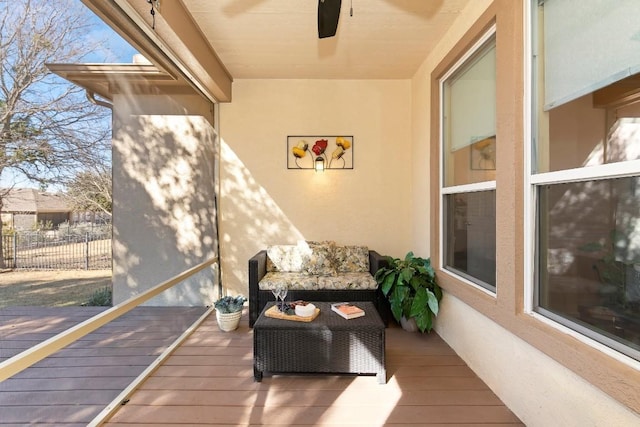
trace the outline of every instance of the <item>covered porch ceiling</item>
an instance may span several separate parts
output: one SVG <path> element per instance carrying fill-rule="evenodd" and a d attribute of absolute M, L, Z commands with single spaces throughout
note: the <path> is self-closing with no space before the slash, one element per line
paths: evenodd
<path fill-rule="evenodd" d="M 318 2 L 314 0 L 182 0 L 178 1 L 116 0 L 107 3 L 102 0 L 81 0 L 91 9 L 162 71 L 177 79 L 184 78 L 210 99 L 219 102 L 231 102 L 232 79 L 407 79 L 412 77 L 421 64 L 470 1 L 464 0 L 343 0 L 336 37 L 319 39 L 317 29 Z"/>

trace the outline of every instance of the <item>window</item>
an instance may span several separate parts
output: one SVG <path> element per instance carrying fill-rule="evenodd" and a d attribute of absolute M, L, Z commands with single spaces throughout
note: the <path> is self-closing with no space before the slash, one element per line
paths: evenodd
<path fill-rule="evenodd" d="M 464 193 L 466 192 L 445 195 L 445 210 L 446 214 L 445 225 L 446 244 L 445 261 L 446 268 L 472 281 L 478 281 L 495 289 L 496 266 L 495 251 L 495 190 Z"/>
<path fill-rule="evenodd" d="M 640 12 L 640 2 L 612 0 L 586 3 L 570 0 L 533 0 L 533 10 L 533 62 L 534 106 L 531 178 L 536 216 L 536 287 L 534 308 L 537 312 L 640 361 L 640 77 L 636 18 Z"/>
<path fill-rule="evenodd" d="M 443 267 L 448 271 L 491 291 L 496 290 L 496 217 L 495 213 L 496 127 L 496 40 L 494 27 L 441 79 L 442 109 L 442 169 L 441 185 L 443 229 Z"/>

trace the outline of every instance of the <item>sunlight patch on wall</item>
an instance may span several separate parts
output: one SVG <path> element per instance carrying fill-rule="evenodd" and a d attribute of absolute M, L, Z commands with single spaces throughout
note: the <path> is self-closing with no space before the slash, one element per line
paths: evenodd
<path fill-rule="evenodd" d="M 245 247 L 258 247 L 266 249 L 267 245 L 293 243 L 305 238 L 274 201 L 265 188 L 258 184 L 249 170 L 225 141 L 221 139 L 220 217 L 221 221 L 220 238 L 224 244 L 221 250 L 222 266 L 225 285 L 240 293 L 247 293 L 246 283 L 248 283 L 245 251 Z"/>
<path fill-rule="evenodd" d="M 114 127 L 114 166 L 114 193 L 114 299 L 116 303 L 158 284 L 216 255 L 217 244 L 214 180 L 215 134 L 209 122 L 203 116 L 171 114 L 137 114 L 127 103 L 125 108 L 117 109 Z M 146 305 L 189 305 L 210 304 L 217 280 L 210 268 L 197 274 L 152 300 Z M 151 109 L 164 102 L 154 97 L 148 97 L 135 108 L 145 111 L 148 104 Z"/>
<path fill-rule="evenodd" d="M 148 218 L 156 221 L 161 219 L 164 226 L 180 231 L 176 235 L 179 251 L 190 254 L 195 251 L 195 255 L 202 255 L 202 245 L 200 232 L 196 223 L 198 217 L 191 207 L 194 192 L 196 188 L 196 178 L 199 168 L 199 151 L 196 137 L 186 122 L 168 122 L 166 116 L 139 116 L 140 124 L 143 130 L 142 137 L 146 141 L 147 163 L 140 151 L 140 143 L 129 137 L 126 145 L 130 148 L 123 156 L 123 166 L 130 177 L 140 183 L 144 187 L 155 210 L 172 213 L 161 217 Z"/>

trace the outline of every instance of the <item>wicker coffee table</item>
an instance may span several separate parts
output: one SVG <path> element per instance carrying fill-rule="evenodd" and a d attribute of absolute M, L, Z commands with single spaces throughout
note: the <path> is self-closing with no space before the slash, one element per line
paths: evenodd
<path fill-rule="evenodd" d="M 300 322 L 267 317 L 263 314 L 275 303 L 271 302 L 265 308 L 254 325 L 254 377 L 257 382 L 261 381 L 264 373 L 290 373 L 375 374 L 379 383 L 386 384 L 385 355 L 385 326 L 372 302 L 357 302 L 356 304 L 365 310 L 366 316 L 348 320 L 331 311 L 330 303 L 313 302 L 320 310 L 318 317 L 311 322 Z"/>

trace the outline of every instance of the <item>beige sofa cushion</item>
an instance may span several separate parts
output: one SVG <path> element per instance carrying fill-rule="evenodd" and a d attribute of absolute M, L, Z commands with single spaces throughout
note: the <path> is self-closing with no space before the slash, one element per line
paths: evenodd
<path fill-rule="evenodd" d="M 268 272 L 259 283 L 259 290 L 272 290 L 278 285 L 284 285 L 291 290 L 318 290 L 323 289 L 327 290 L 354 289 L 364 290 L 377 288 L 377 283 L 370 273 L 342 273 L 336 276 L 313 276 L 303 273 L 279 272 Z"/>
<path fill-rule="evenodd" d="M 295 245 L 275 245 L 267 247 L 267 273 L 259 283 L 259 290 L 272 290 L 278 285 L 283 285 L 293 290 L 342 289 L 377 289 L 377 283 L 369 271 L 369 252 L 367 246 L 341 246 L 332 241 L 317 242 L 313 241 L 302 241 Z"/>
<path fill-rule="evenodd" d="M 259 282 L 258 286 L 260 290 L 272 290 L 278 285 L 284 285 L 291 290 L 318 290 L 318 280 L 317 276 L 311 276 L 305 273 L 285 272 L 268 272 Z"/>
<path fill-rule="evenodd" d="M 318 289 L 376 289 L 378 285 L 376 281 L 370 273 L 366 272 L 357 272 L 353 273 L 341 273 L 336 276 L 318 276 Z"/>

